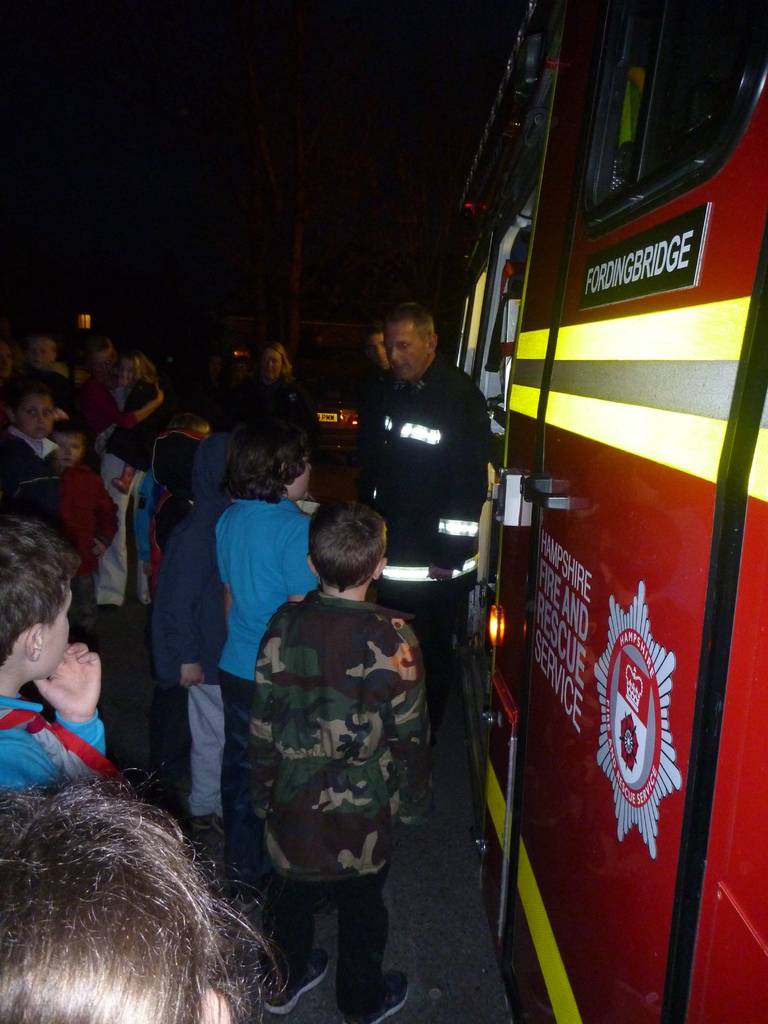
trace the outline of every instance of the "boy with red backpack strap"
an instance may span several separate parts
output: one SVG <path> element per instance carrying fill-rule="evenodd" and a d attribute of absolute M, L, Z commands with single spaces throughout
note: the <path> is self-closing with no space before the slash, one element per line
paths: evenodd
<path fill-rule="evenodd" d="M 70 547 L 49 528 L 37 520 L 13 516 L 0 516 L 0 707 L 0 786 L 14 788 L 51 784 L 68 779 L 93 775 L 118 776 L 118 770 L 104 757 L 105 745 L 104 728 L 97 711 L 101 680 L 100 658 L 83 644 L 69 644 L 68 608 L 71 600 L 70 581 L 78 567 L 78 557 Z M 49 724 L 42 715 L 43 706 L 19 697 L 19 688 L 33 679 L 41 695 L 56 709 L 56 722 Z"/>

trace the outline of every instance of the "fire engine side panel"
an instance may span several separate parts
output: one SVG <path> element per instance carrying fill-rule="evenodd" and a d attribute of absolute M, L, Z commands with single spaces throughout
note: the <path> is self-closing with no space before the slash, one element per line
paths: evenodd
<path fill-rule="evenodd" d="M 626 1024 L 657 1019 L 663 995 L 669 927 L 672 913 L 686 774 L 707 580 L 714 488 L 708 483 L 560 429 L 549 428 L 547 470 L 557 477 L 567 473 L 571 493 L 587 504 L 575 513 L 544 512 L 533 643 L 534 663 L 529 709 L 522 837 L 583 1021 Z M 630 711 L 609 722 L 593 668 L 621 630 L 612 611 L 631 608 L 642 582 L 652 640 L 674 653 L 675 662 L 664 725 L 662 701 L 652 692 L 647 708 L 632 725 L 623 726 Z M 620 774 L 610 757 L 652 765 L 665 730 L 679 782 L 659 803 L 657 826 L 653 821 L 653 799 L 642 807 L 648 819 L 630 827 L 620 840 L 617 810 L 628 816 L 635 791 L 619 792 Z M 608 728 L 615 736 L 625 728 L 636 730 L 631 749 L 614 744 L 614 754 L 602 758 Z M 585 571 L 565 576 L 554 543 Z M 610 678 L 625 667 L 618 656 L 608 681 L 620 690 L 624 681 Z M 639 664 L 639 685 L 648 688 L 650 674 Z"/>
<path fill-rule="evenodd" d="M 515 702 L 519 707 L 522 700 L 521 690 L 525 666 L 524 662 L 527 612 L 526 607 L 526 586 L 528 567 L 528 554 L 531 530 L 529 525 L 505 529 L 502 541 L 502 562 L 503 570 L 500 577 L 497 599 L 504 609 L 506 618 L 506 636 L 503 644 L 495 649 L 495 667 Z M 527 417 L 511 413 L 508 431 L 510 440 L 510 452 L 506 461 L 508 466 L 524 475 L 532 473 L 535 447 L 535 422 Z"/>
<path fill-rule="evenodd" d="M 504 687 L 518 707 L 523 703 L 526 647 L 528 570 L 531 529 L 527 526 L 504 528 L 501 540 L 500 573 L 497 600 L 503 607 L 506 617 L 506 640 L 495 651 L 496 686 Z M 540 327 L 548 321 L 554 301 L 557 269 L 565 239 L 565 227 L 570 185 L 545 179 L 536 206 L 536 230 L 529 262 L 525 291 L 524 318 Z M 578 67 L 573 71 L 571 57 L 558 64 L 556 93 L 561 130 L 551 135 L 547 160 L 557 159 L 565 167 L 572 167 L 579 136 L 578 128 L 586 91 L 585 67 L 591 43 L 588 18 L 584 18 L 584 32 L 572 56 Z M 536 423 L 530 416 L 509 410 L 505 467 L 527 476 L 535 469 Z M 527 935 L 526 970 L 519 964 L 518 984 L 522 984 L 539 1006 L 547 1003 L 546 990 L 530 935 Z M 517 917 L 522 913 L 516 897 L 516 879 L 510 876 L 511 905 Z M 541 366 L 533 370 L 537 386 L 541 381 Z M 492 883 L 485 900 L 495 898 Z M 518 361 L 517 366 L 524 371 L 526 362 Z M 553 139 L 556 152 L 552 154 Z"/>
<path fill-rule="evenodd" d="M 738 1006 L 764 1006 L 768 988 L 768 901 L 764 884 L 768 830 L 763 809 L 766 775 L 762 756 L 767 718 L 753 690 L 765 659 L 759 642 L 766 639 L 765 589 L 766 507 L 752 498 L 742 564 L 741 591 L 732 654 L 715 813 L 713 817 L 694 989 L 701 1021 L 739 1019 Z M 748 299 L 753 286 L 766 214 L 765 166 L 768 132 L 768 104 L 759 104 L 748 131 L 721 172 L 698 189 L 610 235 L 591 241 L 582 227 L 577 234 L 564 320 L 575 323 L 611 319 L 620 335 L 622 317 L 692 307 L 703 311 L 701 332 L 715 331 L 706 311 L 716 304 Z M 653 497 L 645 474 L 641 476 L 622 452 L 608 447 L 593 455 L 585 493 L 591 505 L 600 493 L 592 537 L 578 538 L 578 512 L 565 517 L 544 514 L 554 536 L 579 559 L 598 558 L 592 609 L 605 608 L 609 596 L 626 609 L 633 578 L 645 581 L 645 599 L 654 639 L 675 653 L 676 664 L 669 696 L 669 728 L 684 786 L 686 775 L 715 490 L 713 484 L 673 470 Z M 577 309 L 589 255 L 704 204 L 709 204 L 709 219 L 698 287 L 595 310 Z M 625 976 L 629 990 L 650 1010 L 663 982 L 664 956 L 658 956 L 665 944 L 671 913 L 682 794 L 678 791 L 661 801 L 657 859 L 635 875 L 634 887 L 655 894 L 652 903 L 623 901 L 621 886 L 622 868 L 633 871 L 630 840 L 639 836 L 633 829 L 615 850 L 617 864 L 607 872 L 618 881 L 599 886 L 590 909 L 607 921 L 621 903 L 649 946 L 636 962 L 649 963 L 648 954 L 655 949 L 661 973 L 654 979 L 639 972 Z M 569 449 L 568 434 L 548 427 L 546 472 L 568 480 L 577 496 L 583 457 Z M 623 963 L 633 963 L 637 941 L 623 930 L 606 941 Z M 572 961 L 563 949 L 565 962 L 579 965 L 584 949 L 577 930 L 567 941 L 568 921 L 557 932 L 575 951 Z M 603 1020 L 598 1007 L 612 1004 L 607 990 L 584 1019 Z M 622 975 L 617 966 L 605 974 L 613 977 L 613 996 L 622 991 Z M 594 976 L 587 970 L 584 981 L 591 997 L 598 996 Z M 623 513 L 610 491 L 611 485 L 626 496 Z M 695 360 L 690 352 L 689 389 L 695 390 Z M 584 848 L 573 863 L 587 863 L 594 852 Z M 552 903 L 557 917 L 563 893 L 562 884 Z M 596 655 L 610 646 L 607 638 L 597 643 Z M 572 979 L 577 994 L 581 985 L 575 972 Z M 605 481 L 602 494 L 594 469 Z M 622 1020 L 634 1019 L 624 1008 Z M 577 995 L 580 1008 L 590 1005 Z M 596 604 L 601 586 L 606 591 Z"/>
<path fill-rule="evenodd" d="M 768 137 L 768 109 L 763 102 L 723 170 L 701 186 L 610 233 L 592 239 L 578 222 L 546 415 L 544 471 L 574 499 L 571 510 L 542 512 L 530 698 L 527 720 L 520 852 L 544 914 L 565 979 L 548 979 L 548 991 L 566 992 L 554 1011 L 556 1019 L 608 1024 L 658 1020 L 662 1007 L 706 602 L 718 466 L 766 213 L 764 138 Z M 589 256 L 697 210 L 707 211 L 700 273 L 694 287 L 588 310 L 579 306 Z M 544 209 L 547 196 L 561 219 L 557 196 L 571 186 L 555 140 L 548 155 L 521 338 L 513 411 L 535 418 L 538 401 L 535 373 L 545 356 L 546 338 L 533 335 L 549 324 L 552 270 L 545 232 L 549 224 L 558 243 L 563 231 Z M 761 929 L 764 905 L 732 884 L 721 930 L 733 936 L 750 905 Z M 568 92 L 563 69 L 555 114 L 565 149 L 574 145 L 565 110 L 578 120 L 580 78 Z M 512 957 L 516 973 L 529 970 L 528 911 L 516 921 Z M 501 568 L 502 594 L 506 594 L 508 567 L 522 568 L 518 551 L 512 559 L 506 536 Z M 535 1004 L 523 1006 L 534 1021 L 548 1018 Z M 716 1000 L 717 1010 L 700 1020 L 727 1019 Z M 544 977 L 553 973 L 537 945 Z M 519 463 L 511 437 L 508 464 Z M 718 798 L 748 800 L 743 791 Z M 765 623 L 750 619 L 752 634 Z M 601 337 L 590 325 L 607 326 Z"/>
<path fill-rule="evenodd" d="M 768 206 L 768 103 L 759 102 L 746 132 L 717 174 L 702 184 L 606 233 L 591 235 L 581 213 L 568 225 L 574 170 L 587 121 L 585 109 L 593 47 L 600 34 L 601 4 L 569 4 L 545 165 L 528 268 L 510 405 L 506 466 L 525 475 L 541 468 L 572 501 L 570 510 L 543 508 L 540 532 L 522 526 L 503 530 L 497 600 L 506 609 L 507 641 L 495 652 L 496 681 L 522 708 L 522 797 L 513 931 L 505 944 L 525 1020 L 607 1024 L 657 1021 L 662 1014 L 683 836 L 684 810 L 707 603 L 719 465 Z M 768 713 L 761 713 L 760 671 L 768 656 L 768 575 L 768 485 L 763 499 L 750 501 L 740 589 L 689 1020 L 749 1019 L 753 1006 L 768 1006 L 768 920 L 764 744 Z M 587 268 L 615 246 L 646 245 L 676 219 L 699 215 L 704 228 L 696 277 L 683 288 L 588 308 L 583 298 Z M 544 466 L 536 466 L 537 418 L 552 327 L 558 331 L 543 437 Z M 486 870 L 492 914 L 500 892 L 498 856 Z M 556 302 L 561 262 L 572 244 L 562 310 Z M 535 590 L 535 618 L 526 638 L 526 593 Z M 536 579 L 528 581 L 531 543 L 537 547 Z M 498 748 L 490 761 L 502 770 Z"/>
<path fill-rule="evenodd" d="M 545 173 L 536 210 L 536 228 L 529 257 L 521 331 L 542 329 L 549 324 L 555 299 L 558 266 L 565 241 L 565 229 L 571 185 L 586 97 L 589 60 L 597 24 L 596 11 L 582 10 L 566 42 L 558 63 L 553 126 L 545 159 L 548 167 L 559 167 L 559 174 Z M 516 702 L 521 703 L 526 641 L 526 588 L 530 531 L 529 527 L 514 527 L 503 530 L 498 599 L 504 608 L 507 619 L 507 639 L 496 651 L 495 664 Z M 536 436 L 535 411 L 523 416 L 512 407 L 509 416 L 505 465 L 514 471 L 528 474 L 534 471 Z M 514 382 L 524 381 L 526 386 L 540 387 L 542 370 L 540 360 L 533 365 L 518 345 Z"/>
<path fill-rule="evenodd" d="M 768 503 L 752 497 L 749 501 L 716 786 L 691 997 L 689 1020 L 701 1024 L 713 1021 L 765 1019 L 768 1014 L 768 818 L 765 798 L 768 791 L 768 761 L 766 757 L 766 736 L 768 732 L 768 703 L 765 696 L 765 669 L 768 657 Z"/>

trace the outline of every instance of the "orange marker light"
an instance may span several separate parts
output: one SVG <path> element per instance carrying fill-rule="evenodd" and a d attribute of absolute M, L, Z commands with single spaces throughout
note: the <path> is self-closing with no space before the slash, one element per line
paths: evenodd
<path fill-rule="evenodd" d="M 505 632 L 505 614 L 502 606 L 498 605 L 492 605 L 490 609 L 488 624 L 489 637 L 491 645 L 495 647 L 503 643 Z"/>

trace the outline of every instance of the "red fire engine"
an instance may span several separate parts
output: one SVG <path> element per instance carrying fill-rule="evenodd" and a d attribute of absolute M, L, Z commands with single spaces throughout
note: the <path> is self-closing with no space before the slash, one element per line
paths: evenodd
<path fill-rule="evenodd" d="M 482 886 L 515 1020 L 607 1024 L 768 1021 L 768 698 L 761 690 L 768 676 L 768 101 L 768 6 L 761 0 L 621 0 L 606 2 L 530 4 L 464 199 L 476 225 L 458 361 L 488 395 L 498 452 L 497 497 L 487 517 L 485 571 L 473 600 L 474 656 L 465 661 L 464 688 L 483 853 Z M 494 645 L 481 649 L 485 608 Z"/>

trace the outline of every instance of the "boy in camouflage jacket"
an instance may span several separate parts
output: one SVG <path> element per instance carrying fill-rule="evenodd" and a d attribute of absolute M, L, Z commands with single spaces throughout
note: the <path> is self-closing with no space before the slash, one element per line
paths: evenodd
<path fill-rule="evenodd" d="M 301 603 L 284 605 L 272 618 L 259 651 L 251 726 L 252 792 L 256 814 L 267 818 L 267 847 L 279 876 L 273 907 L 275 940 L 285 955 L 288 968 L 286 990 L 266 1006 L 271 1013 L 287 1014 L 302 994 L 325 977 L 328 958 L 324 950 L 313 949 L 313 907 L 325 886 L 337 904 L 339 917 L 336 999 L 347 1024 L 373 1024 L 395 1013 L 407 996 L 407 980 L 402 972 L 381 970 L 389 923 L 382 896 L 392 850 L 392 827 L 397 819 L 410 824 L 425 816 L 430 802 L 430 744 L 421 655 L 416 637 L 401 615 L 365 602 L 366 589 L 383 570 L 386 529 L 381 516 L 364 506 L 351 503 L 320 508 L 310 525 L 310 563 L 322 584 Z"/>

